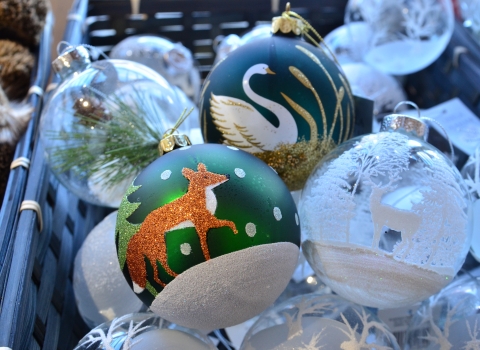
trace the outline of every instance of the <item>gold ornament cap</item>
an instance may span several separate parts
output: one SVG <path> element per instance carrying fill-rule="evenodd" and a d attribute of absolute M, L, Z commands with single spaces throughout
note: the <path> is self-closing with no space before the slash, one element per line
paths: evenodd
<path fill-rule="evenodd" d="M 165 153 L 171 152 L 175 149 L 191 145 L 191 143 L 187 135 L 176 134 L 172 134 L 170 135 L 164 136 L 164 138 L 159 142 L 158 147 L 159 154 L 162 155 Z"/>
<path fill-rule="evenodd" d="M 64 80 L 69 76 L 74 73 L 80 71 L 84 69 L 91 63 L 89 51 L 85 47 L 81 46 L 74 47 L 70 45 L 67 50 L 58 57 L 52 62 L 52 67 L 55 72 Z"/>
<path fill-rule="evenodd" d="M 272 31 L 274 34 L 280 32 L 284 34 L 292 33 L 296 35 L 301 35 L 306 25 L 299 19 L 289 16 L 290 10 L 290 3 L 286 3 L 286 9 L 282 16 L 272 18 Z"/>
<path fill-rule="evenodd" d="M 400 114 L 392 114 L 384 117 L 382 125 L 380 131 L 399 131 L 401 130 L 407 133 L 423 139 L 423 140 L 427 140 L 428 134 L 428 127 L 426 123 L 419 118 Z"/>

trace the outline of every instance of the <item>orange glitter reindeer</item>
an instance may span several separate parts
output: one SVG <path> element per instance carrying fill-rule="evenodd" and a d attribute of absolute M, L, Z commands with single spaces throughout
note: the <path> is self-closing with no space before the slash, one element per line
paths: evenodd
<path fill-rule="evenodd" d="M 129 273 L 133 282 L 135 292 L 140 293 L 146 286 L 146 272 L 145 257 L 149 260 L 153 268 L 154 280 L 163 287 L 167 285 L 158 276 L 157 262 L 158 260 L 167 273 L 174 277 L 178 275 L 168 266 L 165 238 L 167 232 L 186 227 L 195 227 L 201 246 L 203 254 L 206 260 L 210 259 L 209 249 L 207 243 L 207 234 L 210 228 L 215 228 L 227 226 L 231 228 L 236 235 L 238 232 L 233 221 L 217 219 L 214 215 L 217 206 L 217 202 L 213 188 L 229 180 L 229 176 L 209 172 L 203 163 L 198 163 L 197 172 L 188 168 L 182 168 L 182 175 L 189 180 L 188 192 L 181 197 L 153 211 L 146 217 L 139 230 L 131 239 L 128 244 L 126 257 Z"/>

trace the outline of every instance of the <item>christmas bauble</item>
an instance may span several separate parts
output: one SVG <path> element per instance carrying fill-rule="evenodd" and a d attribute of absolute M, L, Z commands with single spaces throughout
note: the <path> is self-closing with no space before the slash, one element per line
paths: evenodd
<path fill-rule="evenodd" d="M 365 23 L 359 22 L 354 22 L 347 25 L 342 25 L 326 35 L 323 42 L 330 48 L 335 55 L 340 65 L 362 61 L 364 53 L 368 46 L 367 46 L 370 28 Z"/>
<path fill-rule="evenodd" d="M 454 24 L 454 15 L 451 0 L 349 0 L 346 8 L 345 23 L 348 25 L 355 22 L 363 23 L 368 29 L 364 30 L 367 39 L 367 46 L 363 53 L 363 60 L 368 64 L 388 74 L 401 75 L 413 73 L 423 69 L 437 59 L 447 46 L 453 32 Z"/>
<path fill-rule="evenodd" d="M 475 150 L 475 152 L 469 158 L 462 170 L 462 174 L 468 187 L 472 197 L 472 220 L 471 224 L 472 228 L 472 243 L 470 249 L 470 251 L 476 260 L 480 262 L 480 147 Z"/>
<path fill-rule="evenodd" d="M 180 91 L 175 91 L 166 80 L 152 70 L 140 64 L 124 60 L 105 60 L 91 63 L 88 53 L 84 47 L 70 48 L 54 62 L 54 69 L 63 77 L 63 81 L 53 93 L 43 111 L 40 128 L 40 134 L 48 163 L 60 182 L 80 198 L 91 203 L 113 207 L 118 207 L 126 190 L 140 170 L 159 156 L 159 143 L 167 132 L 173 128 L 186 106 L 179 98 Z M 178 133 L 189 134 L 188 124 L 182 124 L 177 129 Z"/>
<path fill-rule="evenodd" d="M 398 103 L 406 100 L 406 95 L 398 81 L 394 78 L 363 63 L 348 63 L 341 66 L 351 86 L 352 91 L 355 95 L 368 98 L 374 101 L 374 115 L 384 115 L 392 112 Z"/>
<path fill-rule="evenodd" d="M 229 53 L 233 51 L 240 46 L 256 40 L 272 36 L 271 35 L 271 24 L 261 24 L 256 26 L 246 33 L 241 37 L 237 36 L 239 35 L 231 34 L 225 37 L 221 37 L 219 44 L 215 47 L 216 55 L 214 65 L 224 59 Z"/>
<path fill-rule="evenodd" d="M 480 2 L 477 0 L 459 0 L 458 2 L 464 26 L 472 33 L 474 38 L 480 43 Z"/>
<path fill-rule="evenodd" d="M 215 350 L 217 349 L 209 338 L 205 335 L 197 331 L 172 324 L 151 313 L 136 313 L 123 316 L 101 325 L 93 329 L 80 341 L 75 350 L 152 350 L 175 350 L 184 349 L 207 350 Z"/>
<path fill-rule="evenodd" d="M 135 180 L 122 201 L 117 222 L 117 246 L 120 265 L 129 283 L 140 298 L 156 313 L 174 323 L 193 328 L 212 330 L 229 326 L 245 321 L 263 310 L 277 298 L 286 286 L 295 268 L 298 259 L 300 231 L 296 208 L 288 189 L 272 169 L 254 156 L 230 146 L 205 144 L 181 148 L 159 158 L 145 169 Z"/>
<path fill-rule="evenodd" d="M 194 101 L 198 100 L 200 88 L 200 74 L 198 69 L 195 64 L 192 54 L 187 48 L 180 43 L 175 43 L 165 38 L 149 35 L 138 35 L 126 38 L 113 47 L 109 56 L 113 59 L 124 59 L 140 63 L 154 70 L 165 78 L 171 84 L 179 87 L 190 98 Z"/>
<path fill-rule="evenodd" d="M 264 312 L 247 333 L 241 346 L 241 350 L 279 350 L 296 349 L 300 350 L 329 349 L 355 350 L 360 349 L 387 349 L 396 350 L 400 349 L 393 335 L 385 324 L 380 321 L 374 314 L 360 306 L 349 302 L 335 295 L 308 294 L 292 298 L 279 305 Z"/>
<path fill-rule="evenodd" d="M 478 278 L 473 278 L 468 275 L 464 275 L 437 294 L 424 301 L 411 320 L 405 338 L 405 350 L 455 349 L 470 350 L 474 350 L 480 348 L 480 282 Z"/>
<path fill-rule="evenodd" d="M 75 258 L 73 276 L 73 288 L 78 309 L 85 322 L 92 328 L 120 316 L 140 310 L 143 304 L 134 294 L 126 282 L 118 263 L 115 244 L 115 226 L 117 215 L 116 211 L 109 215 L 92 230 L 86 238 Z"/>
<path fill-rule="evenodd" d="M 413 304 L 436 293 L 451 281 L 461 267 L 470 246 L 471 233 L 468 222 L 470 200 L 466 185 L 459 172 L 448 158 L 421 138 L 426 136 L 426 126 L 420 119 L 399 115 L 386 116 L 382 132 L 357 137 L 344 143 L 326 157 L 316 168 L 308 180 L 300 200 L 299 210 L 304 238 L 302 246 L 308 261 L 319 277 L 338 294 L 361 305 L 379 308 L 390 308 Z"/>
<path fill-rule="evenodd" d="M 319 48 L 288 34 L 278 33 L 266 38 L 255 40 L 238 48 L 232 52 L 212 70 L 203 85 L 200 110 L 204 139 L 208 142 L 232 145 L 255 155 L 273 167 L 291 190 L 301 189 L 310 172 L 321 157 L 334 148 L 336 144 L 347 139 L 352 135 L 354 115 L 353 98 L 346 78 L 333 61 Z"/>

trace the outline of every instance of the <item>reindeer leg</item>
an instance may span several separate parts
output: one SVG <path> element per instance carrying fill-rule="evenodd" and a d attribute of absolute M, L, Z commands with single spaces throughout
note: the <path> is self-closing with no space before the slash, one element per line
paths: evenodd
<path fill-rule="evenodd" d="M 158 270 L 156 262 L 158 260 L 167 273 L 175 278 L 178 274 L 176 273 L 169 267 L 167 259 L 167 252 L 165 238 L 165 232 L 160 232 L 155 235 L 157 241 L 155 245 L 151 245 L 150 249 L 148 252 L 147 256 L 152 264 L 154 271 L 154 277 L 155 281 L 163 286 L 166 284 L 160 280 L 158 276 Z"/>
<path fill-rule="evenodd" d="M 141 292 L 146 288 L 146 269 L 143 251 L 142 237 L 137 235 L 133 236 L 128 245 L 127 250 L 126 258 L 128 270 L 134 286 L 134 290 L 137 294 Z"/>
<path fill-rule="evenodd" d="M 196 227 L 197 234 L 199 238 L 203 254 L 206 260 L 210 260 L 209 247 L 208 249 L 207 238 L 207 233 L 209 229 L 210 228 Z"/>

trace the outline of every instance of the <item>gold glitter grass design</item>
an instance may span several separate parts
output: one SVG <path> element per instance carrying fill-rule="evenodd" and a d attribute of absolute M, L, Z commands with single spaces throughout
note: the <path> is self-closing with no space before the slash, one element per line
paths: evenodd
<path fill-rule="evenodd" d="M 270 166 L 275 169 L 290 190 L 298 190 L 302 189 L 306 181 L 312 170 L 323 157 L 336 147 L 335 143 L 332 139 L 322 140 L 315 140 L 307 141 L 303 139 L 295 144 L 281 144 L 275 150 L 256 153 L 254 155 L 265 162 Z"/>

